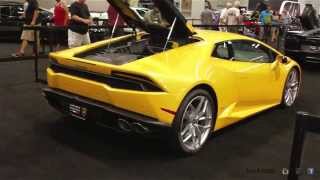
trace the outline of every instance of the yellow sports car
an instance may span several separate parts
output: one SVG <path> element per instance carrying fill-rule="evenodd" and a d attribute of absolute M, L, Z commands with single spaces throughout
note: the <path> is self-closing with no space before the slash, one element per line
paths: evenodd
<path fill-rule="evenodd" d="M 301 69 L 297 63 L 264 43 L 251 38 L 235 34 L 205 30 L 195 29 L 188 25 L 183 17 L 168 0 L 154 0 L 155 8 L 148 12 L 149 17 L 143 20 L 137 16 L 125 1 L 119 0 L 108 0 L 111 5 L 115 7 L 123 18 L 135 30 L 132 34 L 106 40 L 76 48 L 50 54 L 51 61 L 47 71 L 48 87 L 44 89 L 44 93 L 50 104 L 64 113 L 81 120 L 97 122 L 119 128 L 124 131 L 131 131 L 139 133 L 150 133 L 158 127 L 169 128 L 173 145 L 180 151 L 187 154 L 194 154 L 202 148 L 211 133 L 262 111 L 278 105 L 289 107 L 293 105 L 298 95 L 301 82 Z"/>

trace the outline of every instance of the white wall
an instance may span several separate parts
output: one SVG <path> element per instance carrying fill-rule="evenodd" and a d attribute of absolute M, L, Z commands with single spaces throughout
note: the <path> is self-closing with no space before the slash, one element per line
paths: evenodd
<path fill-rule="evenodd" d="M 204 8 L 205 5 L 204 0 L 193 0 L 192 3 L 192 17 L 190 18 L 195 19 L 200 19 L 200 17 L 201 13 Z"/>
<path fill-rule="evenodd" d="M 236 1 L 234 0 L 209 0 L 211 3 L 213 7 L 213 8 L 217 9 L 221 9 L 225 8 L 225 5 L 226 7 L 227 2 L 231 2 L 232 3 Z M 240 0 L 241 6 L 246 6 L 247 8 L 249 4 L 249 0 Z"/>

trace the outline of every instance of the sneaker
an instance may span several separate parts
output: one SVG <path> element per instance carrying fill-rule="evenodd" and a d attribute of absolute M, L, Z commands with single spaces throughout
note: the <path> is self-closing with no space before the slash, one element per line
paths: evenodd
<path fill-rule="evenodd" d="M 11 56 L 16 58 L 19 57 L 23 57 L 24 55 L 24 53 L 19 52 L 11 54 Z"/>

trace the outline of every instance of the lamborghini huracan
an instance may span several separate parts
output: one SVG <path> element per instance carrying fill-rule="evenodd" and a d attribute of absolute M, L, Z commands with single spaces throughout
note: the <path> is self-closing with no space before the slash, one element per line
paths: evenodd
<path fill-rule="evenodd" d="M 138 17 L 129 6 L 123 0 L 108 0 L 110 4 L 116 8 L 128 25 L 134 29 L 134 33 L 87 45 L 50 54 L 51 61 L 47 71 L 48 87 L 44 89 L 44 94 L 50 104 L 65 114 L 84 121 L 97 122 L 116 127 L 123 131 L 149 134 L 153 129 L 160 128 L 169 129 L 170 141 L 177 150 L 186 154 L 195 154 L 203 147 L 210 134 L 262 111 L 280 105 L 284 107 L 289 107 L 294 105 L 299 92 L 301 81 L 301 69 L 297 63 L 269 46 L 257 40 L 236 34 L 196 29 L 189 25 L 177 9 L 167 0 L 154 0 L 155 10 L 160 12 L 160 18 L 147 22 Z"/>

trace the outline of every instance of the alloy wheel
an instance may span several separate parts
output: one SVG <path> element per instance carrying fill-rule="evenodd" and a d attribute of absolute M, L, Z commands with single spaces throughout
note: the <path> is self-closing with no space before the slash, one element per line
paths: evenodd
<path fill-rule="evenodd" d="M 196 96 L 190 101 L 186 107 L 182 117 L 180 128 L 180 139 L 181 143 L 184 147 L 190 151 L 196 151 L 202 147 L 209 135 L 212 128 L 213 115 L 212 110 L 212 106 L 209 99 L 205 96 Z"/>
<path fill-rule="evenodd" d="M 300 87 L 300 80 L 298 71 L 294 69 L 294 70 L 291 71 L 289 75 L 286 83 L 284 97 L 284 101 L 285 105 L 289 107 L 293 105 L 298 95 Z"/>

